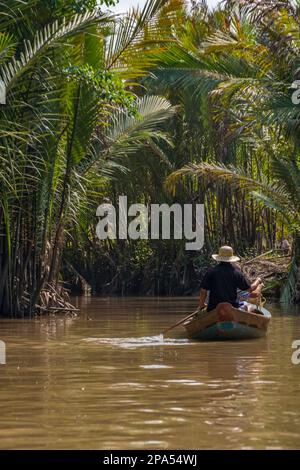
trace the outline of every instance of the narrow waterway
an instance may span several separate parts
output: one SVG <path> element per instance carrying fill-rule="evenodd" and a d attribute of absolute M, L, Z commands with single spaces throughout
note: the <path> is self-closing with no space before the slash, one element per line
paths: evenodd
<path fill-rule="evenodd" d="M 165 340 L 160 335 L 161 331 L 195 309 L 197 299 L 185 298 L 79 298 L 74 300 L 81 309 L 80 315 L 74 318 L 52 316 L 30 320 L 0 320 L 0 339 L 5 341 L 7 350 L 6 365 L 0 365 L 0 449 L 243 449 L 300 448 L 300 365 L 292 365 L 292 342 L 300 338 L 300 310 L 267 304 L 273 315 L 267 338 L 244 341 L 198 343 L 186 340 L 181 329 Z"/>

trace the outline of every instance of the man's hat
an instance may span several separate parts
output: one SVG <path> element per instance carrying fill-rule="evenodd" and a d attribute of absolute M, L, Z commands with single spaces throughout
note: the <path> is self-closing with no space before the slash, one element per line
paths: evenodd
<path fill-rule="evenodd" d="M 233 255 L 233 249 L 229 246 L 222 246 L 219 250 L 219 254 L 213 254 L 212 257 L 215 260 L 219 262 L 229 262 L 231 263 L 239 261 L 241 259 L 238 257 Z"/>

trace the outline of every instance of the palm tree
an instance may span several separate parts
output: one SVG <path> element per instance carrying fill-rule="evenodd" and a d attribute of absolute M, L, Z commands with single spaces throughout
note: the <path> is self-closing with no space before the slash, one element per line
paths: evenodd
<path fill-rule="evenodd" d="M 180 181 L 191 178 L 197 181 L 204 180 L 207 185 L 211 183 L 215 185 L 223 184 L 240 192 L 246 191 L 249 195 L 262 206 L 276 212 L 282 219 L 288 228 L 290 233 L 294 235 L 294 255 L 288 280 L 282 292 L 282 301 L 286 302 L 291 301 L 299 302 L 299 286 L 298 281 L 299 277 L 299 253 L 300 241 L 299 237 L 300 231 L 300 194 L 299 190 L 300 178 L 300 172 L 299 167 L 288 158 L 279 158 L 273 155 L 272 162 L 273 177 L 272 182 L 268 182 L 266 178 L 259 180 L 244 172 L 242 168 L 230 167 L 205 162 L 196 164 L 190 164 L 177 171 L 172 173 L 167 180 L 167 183 L 171 189 Z"/>
<path fill-rule="evenodd" d="M 260 2 L 252 1 L 246 2 L 228 1 L 218 18 L 223 18 L 218 29 L 201 40 L 200 44 L 196 46 L 194 41 L 185 38 L 162 54 L 161 70 L 162 76 L 172 76 L 176 86 L 194 90 L 194 96 L 200 98 L 205 93 L 210 101 L 214 121 L 225 127 L 226 141 L 222 140 L 223 153 L 216 164 L 197 162 L 186 166 L 169 177 L 169 184 L 187 175 L 196 176 L 206 186 L 210 183 L 225 182 L 251 193 L 259 203 L 283 216 L 289 228 L 294 233 L 294 258 L 287 286 L 284 290 L 283 298 L 299 301 L 300 297 L 299 214 L 299 184 L 300 180 L 299 157 L 299 126 L 300 108 L 291 101 L 291 85 L 297 78 L 300 41 L 299 32 L 300 13 L 297 2 L 287 1 L 280 2 L 266 1 Z M 242 161 L 240 165 L 226 165 L 227 161 L 224 151 L 224 143 L 230 139 L 245 143 L 261 160 L 262 152 L 268 156 L 253 168 L 252 159 Z M 265 170 L 267 165 L 268 173 L 263 177 Z"/>
<path fill-rule="evenodd" d="M 155 42 L 152 38 L 148 45 L 144 39 L 144 29 L 161 9 L 167 0 L 149 0 L 141 11 L 133 10 L 125 18 L 117 18 L 96 8 L 91 8 L 92 2 L 81 3 L 81 11 L 75 14 L 77 2 L 70 1 L 56 4 L 34 1 L 22 5 L 16 0 L 11 0 L 5 4 L 7 10 L 0 20 L 0 74 L 6 86 L 7 104 L 0 109 L 0 234 L 0 315 L 26 315 L 34 313 L 46 295 L 48 287 L 52 291 L 58 288 L 59 274 L 66 230 L 74 218 L 74 207 L 80 200 L 90 175 L 97 171 L 105 171 L 115 156 L 126 155 L 138 150 L 152 138 L 158 123 L 170 117 L 174 112 L 166 100 L 153 97 L 140 102 L 128 87 L 149 68 L 149 59 L 142 52 L 145 44 L 150 52 L 162 48 L 161 41 Z M 163 22 L 157 29 L 158 38 L 164 26 Z M 157 132 L 158 140 L 165 138 L 163 132 Z M 116 122 L 120 124 L 116 133 Z"/>

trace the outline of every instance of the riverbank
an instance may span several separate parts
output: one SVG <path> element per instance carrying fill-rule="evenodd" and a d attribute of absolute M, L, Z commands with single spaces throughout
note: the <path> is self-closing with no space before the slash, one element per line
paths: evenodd
<path fill-rule="evenodd" d="M 168 295 L 190 296 L 198 295 L 200 283 L 206 271 L 213 263 L 210 256 L 202 255 L 191 259 L 190 263 L 182 265 L 178 263 L 162 264 L 160 271 L 151 265 L 137 266 L 132 265 L 130 271 L 128 266 L 121 265 L 110 273 L 110 279 L 108 279 L 109 272 L 106 273 L 107 265 L 103 265 L 103 269 L 98 276 L 95 267 L 87 272 L 80 270 L 81 274 L 68 263 L 64 273 L 65 284 L 73 294 L 78 294 L 119 295 Z M 287 278 L 291 261 L 291 256 L 280 251 L 270 251 L 254 258 L 241 260 L 240 267 L 252 282 L 256 277 L 261 277 L 265 285 L 264 292 L 265 297 L 279 298 L 283 286 Z M 91 280 L 91 272 L 94 274 Z M 82 274 L 87 274 L 84 278 Z"/>
<path fill-rule="evenodd" d="M 265 297 L 278 298 L 280 297 L 282 287 L 283 287 L 287 279 L 288 274 L 291 262 L 291 256 L 287 254 L 286 255 L 281 252 L 276 252 L 272 251 L 255 259 L 242 262 L 242 270 L 251 281 L 259 277 L 263 280 L 265 286 L 263 293 Z"/>

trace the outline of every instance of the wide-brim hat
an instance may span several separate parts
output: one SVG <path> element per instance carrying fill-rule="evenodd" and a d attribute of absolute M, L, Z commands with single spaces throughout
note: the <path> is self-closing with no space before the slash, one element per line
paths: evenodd
<path fill-rule="evenodd" d="M 217 254 L 213 254 L 212 257 L 215 260 L 219 262 L 227 262 L 231 263 L 236 262 L 240 260 L 240 258 L 236 256 L 234 256 L 233 251 L 233 249 L 229 246 L 223 246 L 219 249 L 219 253 Z"/>

